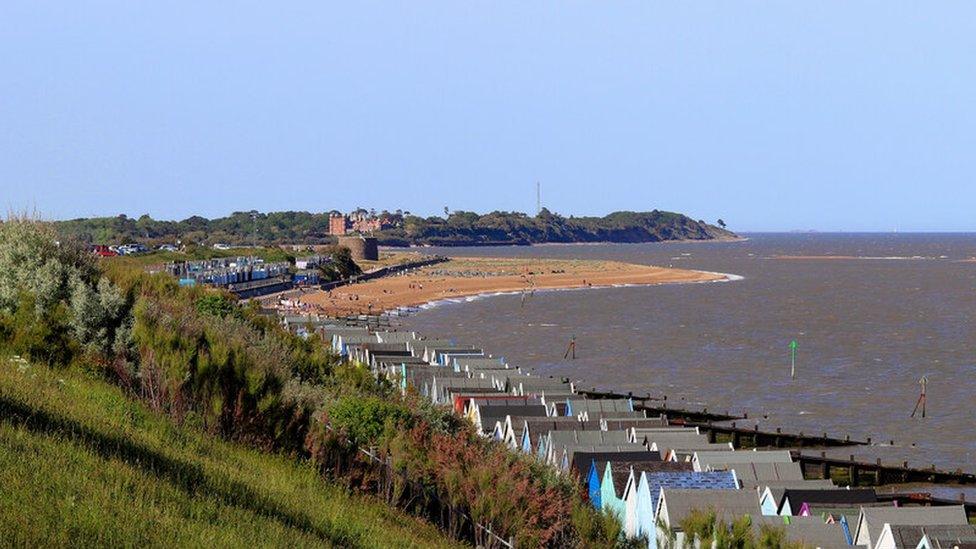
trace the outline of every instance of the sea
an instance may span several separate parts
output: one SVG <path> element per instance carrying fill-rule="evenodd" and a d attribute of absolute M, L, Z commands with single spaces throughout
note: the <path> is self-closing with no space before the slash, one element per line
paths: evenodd
<path fill-rule="evenodd" d="M 579 386 L 667 399 L 670 406 L 747 415 L 744 425 L 865 440 L 870 436 L 872 445 L 834 449 L 831 453 L 913 466 L 976 470 L 976 234 L 762 233 L 738 242 L 678 242 L 635 244 L 548 245 L 525 247 L 433 248 L 426 251 L 446 255 L 599 259 L 733 274 L 726 282 L 536 292 L 530 296 L 500 295 L 438 303 L 401 320 L 406 328 L 475 345 L 537 375 L 567 377 Z M 575 337 L 577 358 L 563 358 L 570 340 Z M 921 417 L 920 392 L 926 379 L 925 418 Z M 797 341 L 793 379 L 789 344 Z"/>

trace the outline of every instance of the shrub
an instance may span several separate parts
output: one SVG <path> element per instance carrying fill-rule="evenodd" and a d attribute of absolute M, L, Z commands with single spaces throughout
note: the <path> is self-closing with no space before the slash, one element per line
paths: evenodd
<path fill-rule="evenodd" d="M 410 423 L 411 415 L 408 410 L 399 404 L 381 398 L 369 396 L 349 395 L 342 397 L 328 408 L 327 417 L 330 424 L 336 429 L 344 433 L 352 444 L 363 446 L 377 445 L 380 441 L 380 437 L 388 426 L 393 427 L 403 427 Z"/>

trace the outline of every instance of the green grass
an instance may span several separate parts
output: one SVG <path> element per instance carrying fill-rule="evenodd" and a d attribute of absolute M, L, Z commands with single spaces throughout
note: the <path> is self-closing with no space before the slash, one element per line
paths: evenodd
<path fill-rule="evenodd" d="M 210 437 L 195 429 L 178 425 L 124 395 L 118 388 L 80 373 L 18 362 L 0 354 L 0 538 L 5 546 L 87 546 L 294 547 L 304 546 L 375 547 L 444 547 L 453 545 L 432 526 L 398 512 L 373 499 L 357 496 L 325 481 L 311 466 L 287 457 L 268 454 Z"/>

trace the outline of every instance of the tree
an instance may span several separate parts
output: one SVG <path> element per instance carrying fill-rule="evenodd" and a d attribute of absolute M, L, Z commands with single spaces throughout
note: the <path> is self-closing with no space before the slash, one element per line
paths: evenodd
<path fill-rule="evenodd" d="M 722 220 L 721 218 L 717 220 L 717 224 L 722 228 L 726 228 L 726 224 L 723 219 Z"/>
<path fill-rule="evenodd" d="M 445 217 L 449 217 L 450 213 L 448 206 L 446 206 L 445 205 L 444 210 Z"/>

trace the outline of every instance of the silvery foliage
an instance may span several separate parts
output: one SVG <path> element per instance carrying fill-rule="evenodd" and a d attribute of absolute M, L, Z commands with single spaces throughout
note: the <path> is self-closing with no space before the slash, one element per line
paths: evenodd
<path fill-rule="evenodd" d="M 55 233 L 46 225 L 27 219 L 12 219 L 0 224 L 0 313 L 14 313 L 22 294 L 29 294 L 35 298 L 35 313 L 40 316 L 60 301 L 67 303 L 72 311 L 72 327 L 78 340 L 91 348 L 104 352 L 113 351 L 120 352 L 128 349 L 131 321 L 125 297 L 108 279 L 102 277 L 93 285 L 95 267 L 92 260 L 83 249 L 72 246 L 63 246 L 57 241 Z"/>
<path fill-rule="evenodd" d="M 112 350 L 123 351 L 128 345 L 128 333 L 131 328 L 131 322 L 125 297 L 108 279 L 102 277 L 94 288 L 82 280 L 80 276 L 73 275 L 70 282 L 71 306 L 73 312 L 72 325 L 77 339 L 94 350 L 107 353 Z"/>
<path fill-rule="evenodd" d="M 11 220 L 0 224 L 0 312 L 13 313 L 18 305 L 18 301 L 22 293 L 32 294 L 36 299 L 37 312 L 42 313 L 56 303 L 68 297 L 68 282 L 71 266 L 65 262 L 52 232 L 43 228 L 38 223 L 27 221 Z"/>

